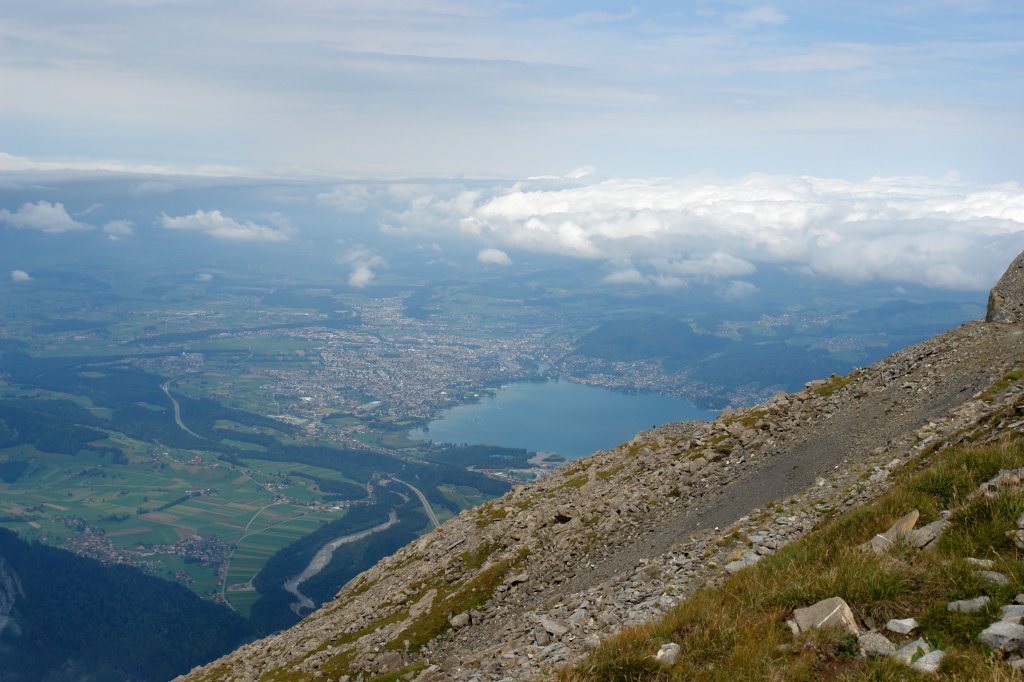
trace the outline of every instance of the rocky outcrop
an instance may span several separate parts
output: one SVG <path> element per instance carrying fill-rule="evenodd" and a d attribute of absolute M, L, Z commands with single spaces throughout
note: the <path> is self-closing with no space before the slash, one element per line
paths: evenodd
<path fill-rule="evenodd" d="M 1009 266 L 1006 271 L 990 292 L 988 302 L 986 317 L 986 322 L 1021 323 L 1024 319 L 1024 253 L 1021 253 Z"/>

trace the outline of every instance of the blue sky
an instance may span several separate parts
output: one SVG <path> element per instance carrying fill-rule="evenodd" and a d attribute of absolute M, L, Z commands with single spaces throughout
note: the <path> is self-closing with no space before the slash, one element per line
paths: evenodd
<path fill-rule="evenodd" d="M 977 182 L 1019 181 L 1024 150 L 1021 76 L 1024 72 L 1024 4 L 1013 1 L 959 0 L 738 2 L 491 2 L 422 0 L 207 2 L 164 0 L 4 0 L 0 13 L 0 152 L 22 159 L 6 165 L 46 162 L 166 167 L 233 166 L 272 174 L 370 176 L 476 176 L 510 178 L 562 173 L 590 165 L 605 177 L 679 177 L 708 172 L 733 177 L 755 172 L 860 179 L 872 176 L 941 176 L 951 171 Z"/>

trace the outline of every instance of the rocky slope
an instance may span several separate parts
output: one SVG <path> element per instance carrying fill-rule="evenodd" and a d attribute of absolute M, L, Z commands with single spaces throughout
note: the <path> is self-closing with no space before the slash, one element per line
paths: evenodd
<path fill-rule="evenodd" d="M 539 676 L 582 655 L 604 637 L 623 626 L 654 618 L 705 581 L 746 566 L 810 530 L 821 517 L 853 506 L 883 491 L 889 473 L 920 453 L 966 439 L 983 440 L 1024 425 L 1021 385 L 1015 380 L 1024 349 L 1024 332 L 1014 318 L 1007 322 L 974 322 L 899 352 L 870 367 L 812 383 L 796 394 L 781 394 L 757 408 L 727 412 L 711 423 L 677 423 L 639 434 L 628 444 L 584 458 L 543 480 L 460 515 L 354 579 L 331 602 L 288 631 L 251 644 L 186 676 L 188 680 L 363 679 L 394 672 L 390 679 L 519 680 Z M 1020 287 L 1004 278 L 997 287 L 1000 311 L 1024 308 Z M 1007 277 L 1018 277 L 1012 265 Z"/>

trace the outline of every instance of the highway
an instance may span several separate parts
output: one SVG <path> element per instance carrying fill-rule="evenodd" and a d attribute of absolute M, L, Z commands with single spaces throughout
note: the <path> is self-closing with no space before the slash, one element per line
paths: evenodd
<path fill-rule="evenodd" d="M 416 487 L 400 479 L 391 476 L 391 480 L 404 484 L 412 490 L 419 499 L 427 515 L 434 527 L 440 526 L 440 522 L 424 494 Z"/>

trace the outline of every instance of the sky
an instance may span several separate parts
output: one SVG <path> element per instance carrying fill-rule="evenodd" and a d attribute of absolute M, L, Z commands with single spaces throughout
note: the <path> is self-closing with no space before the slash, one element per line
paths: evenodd
<path fill-rule="evenodd" d="M 518 251 L 604 262 L 609 285 L 679 287 L 697 279 L 719 278 L 738 294 L 751 291 L 749 277 L 763 264 L 783 265 L 846 281 L 919 281 L 938 288 L 981 290 L 1024 245 L 1024 100 L 1024 4 L 1011 0 L 848 0 L 617 2 L 477 2 L 473 0 L 89 0 L 5 0 L 0 6 L 0 172 L 11 186 L 45 173 L 49 183 L 106 172 L 146 175 L 157 186 L 170 177 L 290 179 L 337 183 L 333 189 L 311 191 L 300 200 L 349 216 L 374 215 L 380 235 L 428 246 L 449 238 L 474 243 L 477 263 L 497 268 L 515 266 Z M 229 243 L 286 244 L 309 232 L 284 201 L 247 214 L 209 201 L 185 210 L 167 207 L 141 219 L 111 213 L 100 220 L 54 191 L 0 201 L 0 228 L 54 235 L 88 233 L 113 242 L 142 238 L 151 229 Z M 371 282 L 387 261 L 356 243 L 340 259 L 355 286 Z"/>
<path fill-rule="evenodd" d="M 850 0 L 617 2 L 426 0 L 45 0 L 4 0 L 0 10 L 0 151 L 38 161 L 73 160 L 190 167 L 234 166 L 274 173 L 516 177 L 561 173 L 591 165 L 609 176 L 682 176 L 708 171 L 731 176 L 755 172 L 857 179 L 875 175 L 942 175 L 950 170 L 979 181 L 1020 180 L 1024 5 L 1014 0 Z"/>

